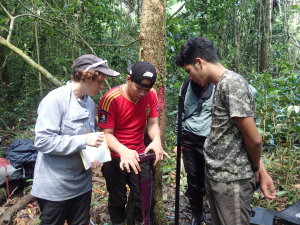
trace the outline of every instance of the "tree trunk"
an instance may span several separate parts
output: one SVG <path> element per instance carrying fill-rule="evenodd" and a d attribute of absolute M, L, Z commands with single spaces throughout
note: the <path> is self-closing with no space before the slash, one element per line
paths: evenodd
<path fill-rule="evenodd" d="M 238 6 L 234 6 L 234 67 L 237 72 L 240 72 L 241 52 L 242 42 L 243 44 L 242 35 L 242 31 L 244 26 L 246 11 L 247 8 L 246 7 L 247 2 L 245 1 L 241 1 Z"/>
<path fill-rule="evenodd" d="M 166 62 L 166 58 L 165 54 L 166 50 L 165 42 L 166 28 L 165 5 L 165 0 L 143 0 L 142 3 L 141 28 L 140 38 L 141 48 L 141 58 L 144 60 L 149 62 L 155 66 L 158 75 L 155 87 L 157 91 L 159 112 L 160 112 L 159 119 L 161 133 L 162 143 L 165 144 L 166 122 L 166 113 L 165 90 Z M 153 186 L 154 194 L 154 216 L 152 219 L 153 224 L 161 225 L 162 224 L 167 224 L 164 217 L 164 214 L 162 198 L 162 164 L 159 164 L 154 171 L 154 182 Z"/>
<path fill-rule="evenodd" d="M 263 24 L 262 31 L 262 39 L 260 53 L 259 70 L 260 72 L 264 72 L 268 67 L 269 63 L 269 47 L 270 41 L 271 25 L 271 21 L 272 1 L 274 0 L 262 0 L 263 6 L 262 20 L 263 18 L 262 26 Z"/>
<path fill-rule="evenodd" d="M 38 19 L 35 19 L 34 26 L 34 33 L 35 37 L 36 51 L 37 62 L 40 66 L 41 63 L 40 56 L 40 51 L 39 34 L 39 23 Z M 42 79 L 41 72 L 38 71 L 38 76 L 40 91 L 40 95 L 42 98 L 43 94 L 42 83 Z M 36 6 L 34 4 L 33 0 L 32 1 L 32 6 L 37 14 L 38 14 Z"/>

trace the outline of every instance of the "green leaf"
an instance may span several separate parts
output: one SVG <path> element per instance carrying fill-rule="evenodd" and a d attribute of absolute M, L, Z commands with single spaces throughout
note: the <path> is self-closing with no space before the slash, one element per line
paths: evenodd
<path fill-rule="evenodd" d="M 296 10 L 300 9 L 298 5 L 291 5 L 290 8 L 292 9 L 296 9 Z"/>
<path fill-rule="evenodd" d="M 10 18 L 5 18 L 1 20 L 0 19 L 0 24 L 2 24 L 6 23 L 9 19 Z"/>
<path fill-rule="evenodd" d="M 94 201 L 91 202 L 91 206 L 100 206 L 100 203 L 99 202 L 94 200 Z"/>
<path fill-rule="evenodd" d="M 280 191 L 278 192 L 277 193 L 277 197 L 280 197 L 278 198 L 282 197 L 287 196 L 289 192 L 290 191 Z"/>

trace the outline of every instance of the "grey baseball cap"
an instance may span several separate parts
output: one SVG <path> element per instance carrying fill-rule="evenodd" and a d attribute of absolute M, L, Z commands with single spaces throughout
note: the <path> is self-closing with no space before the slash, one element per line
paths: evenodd
<path fill-rule="evenodd" d="M 86 54 L 77 58 L 74 62 L 72 66 L 72 69 L 75 71 L 81 70 L 86 71 L 98 71 L 103 73 L 109 76 L 116 76 L 120 74 L 120 73 L 113 70 L 108 67 L 107 60 L 102 59 L 94 55 L 90 54 Z"/>

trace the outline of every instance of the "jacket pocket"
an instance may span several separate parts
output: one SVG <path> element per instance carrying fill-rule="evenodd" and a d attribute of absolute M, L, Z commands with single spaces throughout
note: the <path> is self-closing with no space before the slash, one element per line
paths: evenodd
<path fill-rule="evenodd" d="M 61 134 L 66 135 L 75 135 L 80 134 L 83 127 L 84 121 L 82 120 L 71 120 L 67 119 L 62 121 Z"/>

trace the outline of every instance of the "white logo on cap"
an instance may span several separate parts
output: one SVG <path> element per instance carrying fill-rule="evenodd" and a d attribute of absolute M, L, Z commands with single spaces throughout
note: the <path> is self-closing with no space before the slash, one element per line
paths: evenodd
<path fill-rule="evenodd" d="M 149 78 L 153 77 L 153 73 L 148 71 L 144 73 L 143 76 L 147 77 L 151 77 Z"/>

